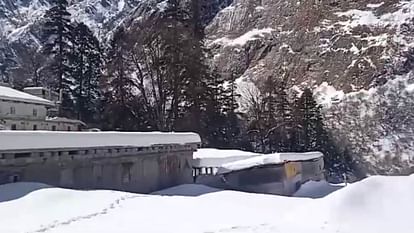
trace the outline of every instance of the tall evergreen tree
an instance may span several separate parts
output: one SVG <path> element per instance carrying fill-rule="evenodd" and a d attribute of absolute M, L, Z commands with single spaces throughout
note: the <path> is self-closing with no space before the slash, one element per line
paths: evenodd
<path fill-rule="evenodd" d="M 336 143 L 332 138 L 329 132 L 327 132 L 321 112 L 321 108 L 314 99 L 312 91 L 306 87 L 301 96 L 297 101 L 296 106 L 296 112 L 295 116 L 298 122 L 302 127 L 299 151 L 305 152 L 312 151 L 321 151 L 324 155 L 325 167 L 327 175 L 331 178 L 333 178 L 338 181 L 342 180 L 344 175 L 352 173 L 354 165 L 354 161 L 347 148 L 343 149 L 339 148 Z"/>
<path fill-rule="evenodd" d="M 294 151 L 297 141 L 296 133 L 298 129 L 297 128 L 297 123 L 294 121 L 292 103 L 290 103 L 288 98 L 287 91 L 287 78 L 283 76 L 280 81 L 276 83 L 276 92 L 277 96 L 276 101 L 276 111 L 275 113 L 279 128 L 277 130 L 279 139 L 276 138 L 276 147 L 278 151 L 283 152 L 289 152 Z"/>
<path fill-rule="evenodd" d="M 93 34 L 91 30 L 83 23 L 79 23 L 74 27 L 73 34 L 73 40 L 74 44 L 73 48 L 72 69 L 73 84 L 72 93 L 75 103 L 75 110 L 78 119 L 88 122 L 96 121 L 97 109 L 100 94 L 99 89 L 99 80 L 101 76 L 101 68 L 102 64 L 101 51 L 98 39 Z"/>
<path fill-rule="evenodd" d="M 302 134 L 300 138 L 300 150 L 305 151 L 313 151 L 321 149 L 321 142 L 324 129 L 323 125 L 323 121 L 321 113 L 321 108 L 314 99 L 312 91 L 307 87 L 303 92 L 301 96 L 297 101 L 296 106 L 297 107 L 296 116 L 298 122 L 302 127 Z"/>
<path fill-rule="evenodd" d="M 60 114 L 65 115 L 69 115 L 69 112 L 72 112 L 73 104 L 70 93 L 70 87 L 73 81 L 71 70 L 71 64 L 73 40 L 72 33 L 73 28 L 70 19 L 70 14 L 67 10 L 68 2 L 65 0 L 54 0 L 51 2 L 55 5 L 45 12 L 44 18 L 43 39 L 44 45 L 43 52 L 50 57 L 50 62 L 49 67 L 53 76 L 54 76 L 51 81 L 51 85 L 54 90 L 62 94 Z"/>
<path fill-rule="evenodd" d="M 213 69 L 213 72 L 208 80 L 209 86 L 208 90 L 210 94 L 208 101 L 207 109 L 205 113 L 206 117 L 204 121 L 206 126 L 208 141 L 210 142 L 209 146 L 223 148 L 238 148 L 242 142 L 241 131 L 241 127 L 239 115 L 237 111 L 238 107 L 237 99 L 240 95 L 236 92 L 235 75 L 231 74 L 228 78 L 218 73 L 217 69 Z"/>
<path fill-rule="evenodd" d="M 286 91 L 286 79 L 274 79 L 273 77 L 269 77 L 265 84 L 265 95 L 263 99 L 265 108 L 264 109 L 267 132 L 265 136 L 267 143 L 269 152 L 284 152 L 293 151 L 297 140 L 296 135 L 297 126 L 293 118 L 292 111 L 292 105 L 289 101 Z"/>

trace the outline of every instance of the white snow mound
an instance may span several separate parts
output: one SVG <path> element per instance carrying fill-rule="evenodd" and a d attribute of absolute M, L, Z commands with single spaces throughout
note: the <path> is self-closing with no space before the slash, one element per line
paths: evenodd
<path fill-rule="evenodd" d="M 27 232 L 73 233 L 77 232 L 100 233 L 120 232 L 125 233 L 145 232 L 160 233 L 172 232 L 189 233 L 213 232 L 266 233 L 329 233 L 333 232 L 350 233 L 411 233 L 414 228 L 412 217 L 414 202 L 414 176 L 407 177 L 371 177 L 363 181 L 349 185 L 323 198 L 318 199 L 287 197 L 229 191 L 219 191 L 197 196 L 178 196 L 142 195 L 110 191 L 75 191 L 56 188 L 45 188 L 34 191 L 20 198 L 6 202 L 0 202 L 0 232 L 14 233 Z M 174 188 L 173 193 L 164 191 L 166 195 L 179 192 L 186 193 L 206 188 L 196 185 L 185 185 Z M 5 190 L 12 189 L 14 185 L 0 186 L 0 197 Z"/>

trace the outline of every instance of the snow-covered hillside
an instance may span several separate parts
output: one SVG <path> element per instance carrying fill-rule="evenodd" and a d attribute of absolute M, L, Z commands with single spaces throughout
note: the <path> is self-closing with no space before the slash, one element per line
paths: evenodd
<path fill-rule="evenodd" d="M 322 189 L 326 189 L 327 184 L 317 185 L 313 184 L 307 185 L 300 196 L 306 196 L 302 198 L 294 198 L 219 190 L 197 185 L 185 185 L 162 191 L 152 195 L 144 195 L 110 191 L 76 191 L 49 187 L 44 185 L 21 183 L 0 186 L 0 232 L 14 233 L 29 232 L 50 232 L 69 233 L 86 232 L 90 233 L 117 232 L 175 232 L 188 233 L 207 232 L 279 233 L 331 233 L 335 232 L 346 233 L 387 233 L 392 232 L 411 233 L 414 226 L 412 215 L 414 203 L 414 176 L 406 177 L 378 177 L 369 178 L 338 190 L 320 199 L 305 198 Z"/>
<path fill-rule="evenodd" d="M 123 20 L 142 2 L 151 2 L 151 0 L 123 0 L 119 1 L 115 0 L 108 0 L 104 1 L 96 0 L 78 0 L 74 1 L 67 1 L 71 4 L 68 9 L 72 16 L 72 20 L 85 23 L 98 37 L 104 37 L 107 33 L 109 31 L 115 28 Z M 28 39 L 34 35 L 33 30 L 39 22 L 44 14 L 51 6 L 51 0 L 30 0 L 20 1 L 12 0 L 10 1 L 0 1 L 0 36 L 6 36 L 9 40 L 11 42 Z"/>

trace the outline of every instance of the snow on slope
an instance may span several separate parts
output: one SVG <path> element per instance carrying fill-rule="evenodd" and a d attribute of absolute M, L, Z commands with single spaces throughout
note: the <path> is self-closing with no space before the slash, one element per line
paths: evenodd
<path fill-rule="evenodd" d="M 14 233 L 27 232 L 75 233 L 80 232 L 96 233 L 115 232 L 125 233 L 148 232 L 169 232 L 192 233 L 204 232 L 275 233 L 387 233 L 392 232 L 411 233 L 413 228 L 412 213 L 414 206 L 414 176 L 408 177 L 371 177 L 358 183 L 352 184 L 321 199 L 295 198 L 228 191 L 213 192 L 197 196 L 174 196 L 142 195 L 110 191 L 75 191 L 56 188 L 41 189 L 30 193 L 19 199 L 7 202 L 0 202 L 0 232 Z M 172 191 L 165 190 L 160 193 L 164 195 L 190 192 L 195 189 L 201 189 L 196 185 L 182 185 Z M 14 185 L 8 185 L 7 189 L 12 190 Z M 0 185 L 0 194 L 5 188 Z"/>
<path fill-rule="evenodd" d="M 241 46 L 245 45 L 248 41 L 252 41 L 270 34 L 274 31 L 272 28 L 267 28 L 259 29 L 255 28 L 236 38 L 232 39 L 230 39 L 226 37 L 220 38 L 213 41 L 212 44 L 223 44 L 224 46 L 228 46 L 232 47 L 237 46 Z"/>
<path fill-rule="evenodd" d="M 107 32 L 117 27 L 120 22 L 130 14 L 133 9 L 143 2 L 151 1 L 149 0 L 131 0 L 127 1 L 109 0 L 104 1 L 100 0 L 79 0 L 75 1 L 69 1 L 68 11 L 73 15 L 71 17 L 72 21 L 83 22 L 93 31 L 98 38 L 102 38 L 107 36 Z M 43 0 L 21 1 L 13 0 L 5 3 L 0 2 L 0 12 L 4 11 L 4 17 L 0 13 L 0 35 L 7 36 L 8 40 L 13 41 L 18 41 L 26 36 L 33 37 L 31 30 L 32 27 L 39 23 L 44 14 L 51 6 L 50 2 Z"/>
<path fill-rule="evenodd" d="M 331 193 L 332 193 L 339 190 L 345 186 L 345 184 L 333 184 L 329 183 L 326 181 L 309 181 L 301 186 L 299 190 L 292 196 L 296 197 L 300 197 L 319 198 L 324 197 Z"/>

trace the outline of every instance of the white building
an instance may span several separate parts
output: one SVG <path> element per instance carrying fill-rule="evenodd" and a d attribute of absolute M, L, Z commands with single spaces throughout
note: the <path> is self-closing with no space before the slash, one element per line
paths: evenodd
<path fill-rule="evenodd" d="M 54 103 L 55 105 L 56 106 L 52 108 L 48 108 L 48 116 L 57 116 L 60 103 L 60 101 L 61 97 L 60 97 L 59 93 L 53 91 L 47 88 L 43 87 L 27 87 L 23 89 L 23 92 L 48 100 Z"/>
<path fill-rule="evenodd" d="M 46 99 L 13 89 L 9 87 L 0 86 L 0 128 L 14 130 L 42 130 L 65 131 L 80 131 L 85 125 L 83 122 L 64 118 L 48 118 L 48 110 L 52 109 L 56 109 L 55 103 Z"/>

